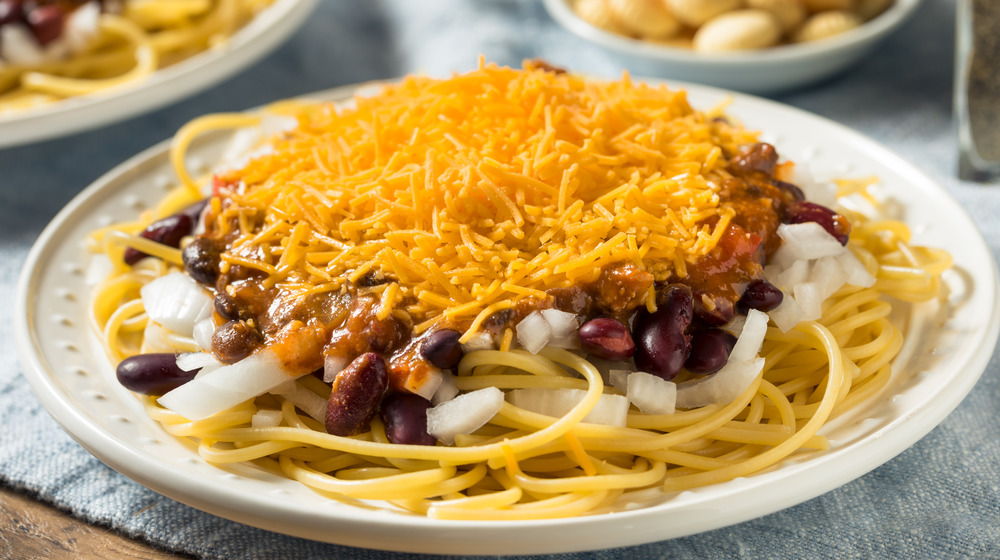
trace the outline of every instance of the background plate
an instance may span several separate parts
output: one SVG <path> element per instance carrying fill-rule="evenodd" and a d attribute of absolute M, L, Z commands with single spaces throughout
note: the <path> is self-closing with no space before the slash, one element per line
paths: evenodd
<path fill-rule="evenodd" d="M 895 198 L 917 242 L 947 248 L 955 258 L 956 270 L 948 274 L 952 304 L 941 310 L 927 309 L 903 351 L 907 359 L 883 393 L 824 428 L 833 449 L 799 455 L 757 475 L 666 497 L 645 508 L 571 519 L 517 522 L 438 521 L 376 508 L 355 507 L 324 499 L 302 485 L 244 465 L 219 468 L 203 462 L 190 444 L 173 438 L 147 417 L 136 398 L 119 385 L 88 324 L 87 256 L 81 240 L 94 228 L 132 217 L 161 198 L 173 181 L 164 142 L 120 165 L 77 196 L 44 231 L 29 255 L 20 280 L 15 316 L 18 351 L 29 382 L 46 409 L 80 443 L 107 464 L 149 488 L 197 508 L 236 521 L 295 536 L 354 546 L 415 552 L 463 554 L 512 554 L 565 552 L 639 544 L 696 533 L 751 519 L 810 499 L 866 473 L 906 449 L 945 418 L 972 388 L 990 359 L 1000 326 L 997 310 L 998 278 L 990 251 L 964 211 L 944 191 L 909 163 L 862 135 L 817 116 L 773 102 L 702 86 L 674 83 L 688 90 L 693 105 L 704 109 L 730 99 L 729 113 L 751 127 L 768 131 L 762 139 L 774 143 L 784 157 L 810 166 L 816 178 L 879 175 L 884 193 Z M 221 135 L 202 138 L 192 149 L 189 164 L 194 168 L 214 160 L 225 141 Z M 340 100 L 355 90 L 348 86 L 313 96 Z"/>
<path fill-rule="evenodd" d="M 259 59 L 277 47 L 306 20 L 318 0 L 276 0 L 273 4 L 259 14 L 220 46 L 204 51 L 154 73 L 145 79 L 125 86 L 76 97 L 0 117 L 0 148 L 24 144 L 66 135 L 123 120 L 138 114 L 148 112 L 207 88 L 225 79 Z"/>

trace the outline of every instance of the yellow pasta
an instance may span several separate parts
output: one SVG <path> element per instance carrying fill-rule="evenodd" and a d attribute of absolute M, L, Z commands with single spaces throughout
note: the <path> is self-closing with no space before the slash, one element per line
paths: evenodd
<path fill-rule="evenodd" d="M 605 397 L 621 397 L 623 390 L 586 353 L 548 346 L 535 353 L 519 347 L 513 327 L 498 330 L 495 349 L 469 350 L 453 370 L 456 391 L 463 394 L 493 388 L 509 395 L 483 427 L 456 436 L 454 445 L 393 444 L 387 426 L 375 415 L 358 434 L 334 436 L 306 401 L 333 399 L 338 387 L 309 375 L 203 419 L 191 420 L 161 405 L 154 396 L 143 399 L 147 412 L 171 434 L 198 441 L 198 454 L 212 463 L 248 462 L 295 480 L 336 501 L 402 510 L 441 519 L 513 520 L 564 517 L 604 512 L 658 489 L 667 500 L 671 492 L 720 483 L 765 470 L 790 457 L 830 449 L 820 430 L 828 421 L 862 404 L 887 385 L 905 334 L 888 319 L 894 306 L 940 298 L 941 276 L 951 264 L 945 251 L 911 245 L 907 225 L 840 209 L 840 216 L 850 222 L 849 252 L 874 279 L 871 287 L 844 285 L 824 300 L 818 316 L 784 331 L 772 319 L 758 354 L 764 365 L 732 399 L 655 415 L 630 406 L 622 426 L 582 422 Z M 276 139 L 273 155 L 281 164 L 257 160 L 244 168 L 235 194 L 218 193 L 208 205 L 209 228 L 227 227 L 234 249 L 220 260 L 220 267 L 253 266 L 263 289 L 335 294 L 377 271 L 393 279 L 370 287 L 374 318 L 405 317 L 418 335 L 421 324 L 432 333 L 442 322 L 459 327 L 469 344 L 478 342 L 492 316 L 523 306 L 553 278 L 596 277 L 589 269 L 606 259 L 642 264 L 669 280 L 683 270 L 692 275 L 724 235 L 690 216 L 697 213 L 721 230 L 740 215 L 718 199 L 719 185 L 661 174 L 632 172 L 622 187 L 562 178 L 572 164 L 550 169 L 546 153 L 572 153 L 553 131 L 554 109 L 527 104 L 543 124 L 522 171 L 495 159 L 462 163 L 464 141 L 452 135 L 454 169 L 405 162 L 395 153 L 373 149 L 369 161 L 385 173 L 358 171 L 365 185 L 337 204 L 335 188 L 318 179 L 307 189 L 305 179 L 332 175 L 349 164 L 333 152 L 363 149 L 362 144 L 316 143 L 303 131 L 318 118 L 354 118 L 357 113 L 328 106 L 282 106 L 281 113 L 298 115 L 301 127 Z M 183 166 L 184 155 L 196 133 L 219 128 L 255 126 L 260 116 L 222 115 L 195 120 L 177 135 L 172 156 L 181 184 L 163 203 L 134 222 L 99 230 L 89 239 L 91 248 L 112 261 L 112 274 L 98 288 L 91 303 L 92 321 L 116 363 L 143 350 L 150 323 L 139 294 L 143 286 L 180 268 L 179 251 L 136 236 L 149 224 L 199 200 L 206 184 L 227 185 L 225 173 L 212 180 L 190 176 Z M 441 92 L 492 79 L 516 85 L 527 100 L 529 85 L 593 92 L 608 86 L 636 113 L 662 109 L 651 97 L 674 93 L 640 88 L 633 98 L 629 83 L 606 86 L 530 65 L 517 71 L 485 66 L 468 75 L 437 81 L 418 79 L 359 103 L 361 113 L 425 87 L 440 96 L 428 113 L 456 118 Z M 510 190 L 479 192 L 497 211 L 484 229 L 461 231 L 442 216 L 400 204 L 416 179 L 441 181 L 463 168 L 463 181 L 491 181 L 501 167 Z M 719 158 L 754 140 L 753 133 L 729 128 L 715 136 L 717 155 L 690 139 L 708 128 L 706 115 L 692 110 L 680 117 L 687 132 L 669 165 L 693 174 L 720 169 Z M 630 158 L 649 161 L 648 130 L 638 127 L 618 135 L 611 153 L 588 154 L 586 165 L 621 169 Z M 550 416 L 510 402 L 510 392 L 527 389 L 576 391 L 580 398 L 562 415 Z M 477 251 L 510 257 L 509 275 L 491 282 L 469 280 Z M 605 236 L 576 251 L 561 246 L 560 228 L 604 228 Z M 650 230 L 618 245 L 618 233 L 602 224 L 633 217 Z M 439 246 L 421 232 L 435 230 L 455 243 L 446 260 L 420 256 Z M 675 216 L 647 217 L 648 199 L 673 201 Z M 547 262 L 525 251 L 519 242 L 531 239 L 559 254 Z M 265 224 L 258 211 L 237 203 L 261 196 L 276 220 Z M 382 208 L 395 208 L 383 217 L 352 213 L 380 196 Z M 156 256 L 128 266 L 123 259 L 125 245 Z M 634 305 L 655 308 L 664 301 L 643 288 Z M 169 338 L 175 352 L 200 351 L 192 339 Z M 650 197 L 631 209 L 622 201 L 639 193 Z M 399 227 L 392 212 L 409 215 L 409 231 Z M 677 379 L 681 386 L 700 377 L 684 369 Z M 429 195 L 408 200 L 432 205 L 439 203 Z M 569 192 L 591 189 L 586 202 Z M 644 258 L 658 251 L 662 260 L 653 265 Z M 445 197 L 440 205 L 473 204 Z M 441 277 L 451 278 L 439 288 L 429 287 Z M 385 196 L 390 184 L 398 185 L 397 195 Z M 414 296 L 414 286 L 423 286 L 425 297 Z M 503 137 L 523 134 L 512 126 Z M 407 250 L 391 243 L 407 239 Z M 348 222 L 366 221 L 359 231 Z M 582 118 L 566 126 L 583 128 Z M 282 181 L 294 185 L 295 199 Z M 391 134 L 388 127 L 369 134 Z M 488 107 L 503 112 L 503 102 Z"/>

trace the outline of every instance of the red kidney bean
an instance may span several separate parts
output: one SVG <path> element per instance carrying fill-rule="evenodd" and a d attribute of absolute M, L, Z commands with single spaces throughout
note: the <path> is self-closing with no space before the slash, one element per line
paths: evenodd
<path fill-rule="evenodd" d="M 771 178 L 770 181 L 771 184 L 788 193 L 797 201 L 801 201 L 805 200 L 805 196 L 802 190 L 794 184 Z"/>
<path fill-rule="evenodd" d="M 209 202 L 210 202 L 211 198 L 205 198 L 188 206 L 178 213 L 186 215 L 192 219 L 193 225 L 196 226 Z"/>
<path fill-rule="evenodd" d="M 767 175 L 772 175 L 778 159 L 778 155 L 774 147 L 767 143 L 756 143 L 751 145 L 742 147 L 738 154 L 730 159 L 730 167 L 735 175 L 746 175 L 755 172 L 761 172 Z"/>
<path fill-rule="evenodd" d="M 436 438 L 430 435 L 427 430 L 427 411 L 431 406 L 431 402 L 416 394 L 398 392 L 387 395 L 380 405 L 380 417 L 385 425 L 386 435 L 391 442 L 399 444 L 428 445 L 436 445 Z"/>
<path fill-rule="evenodd" d="M 601 358 L 613 360 L 626 360 L 634 355 L 636 346 L 626 326 L 619 321 L 612 318 L 595 318 L 583 324 L 579 330 L 579 339 L 584 350 Z"/>
<path fill-rule="evenodd" d="M 686 368 L 693 373 L 702 374 L 708 374 L 716 372 L 726 364 L 730 353 L 737 340 L 735 336 L 726 331 L 718 329 L 706 329 L 694 333 L 691 342 L 691 352 L 685 364 Z"/>
<path fill-rule="evenodd" d="M 220 265 L 221 255 L 224 250 L 223 244 L 215 239 L 204 237 L 197 237 L 182 250 L 182 259 L 185 269 L 192 278 L 205 285 L 214 286 L 220 274 Z"/>
<path fill-rule="evenodd" d="M 217 358 L 224 363 L 235 363 L 250 355 L 255 349 L 263 343 L 263 335 L 244 321 L 232 320 L 216 328 L 212 338 L 212 349 Z"/>
<path fill-rule="evenodd" d="M 214 310 L 222 317 L 228 320 L 245 319 L 250 318 L 248 313 L 244 313 L 235 299 L 228 294 L 224 289 L 216 292 L 213 302 Z"/>
<path fill-rule="evenodd" d="M 131 356 L 119 363 L 116 369 L 116 376 L 120 384 L 131 391 L 149 395 L 162 395 L 194 378 L 200 369 L 187 372 L 180 369 L 176 363 L 176 355 L 172 353 L 151 353 Z"/>
<path fill-rule="evenodd" d="M 449 369 L 457 366 L 462 357 L 461 345 L 459 341 L 460 333 L 449 329 L 441 329 L 432 333 L 422 341 L 420 348 L 421 355 L 434 366 L 443 369 Z"/>
<path fill-rule="evenodd" d="M 643 308 L 637 316 L 633 328 L 633 337 L 636 342 L 634 357 L 638 369 L 658 376 L 668 380 L 673 379 L 682 368 L 690 352 L 690 336 L 686 332 L 693 318 L 693 296 L 689 287 L 681 284 L 671 284 L 666 290 L 664 303 L 660 305 L 655 313 L 651 314 Z"/>
<path fill-rule="evenodd" d="M 177 248 L 182 238 L 191 234 L 193 227 L 193 220 L 188 216 L 182 213 L 166 217 L 150 224 L 140 233 L 141 237 L 172 247 Z M 127 264 L 133 265 L 149 255 L 131 247 L 127 247 L 123 258 Z"/>
<path fill-rule="evenodd" d="M 45 46 L 59 38 L 62 34 L 66 17 L 64 10 L 59 5 L 41 5 L 34 8 L 27 12 L 26 16 L 26 20 L 31 31 L 40 45 Z"/>
<path fill-rule="evenodd" d="M 783 294 L 780 289 L 764 280 L 757 280 L 749 283 L 737 304 L 738 309 L 742 313 L 747 313 L 749 309 L 755 309 L 761 311 L 769 311 L 779 306 L 783 300 Z"/>
<path fill-rule="evenodd" d="M 340 436 L 351 436 L 365 431 L 377 411 L 379 402 L 388 386 L 388 370 L 385 362 L 379 354 L 368 352 L 354 359 L 346 368 L 339 372 L 333 382 L 325 420 L 325 424 L 329 433 Z"/>
<path fill-rule="evenodd" d="M 843 245 L 847 244 L 851 227 L 847 218 L 821 205 L 809 202 L 801 201 L 789 205 L 786 211 L 786 223 L 794 224 L 810 222 L 815 222 L 821 225 L 828 233 L 834 237 Z"/>
<path fill-rule="evenodd" d="M 0 0 L 0 25 L 17 22 L 23 19 L 24 15 L 21 0 Z"/>

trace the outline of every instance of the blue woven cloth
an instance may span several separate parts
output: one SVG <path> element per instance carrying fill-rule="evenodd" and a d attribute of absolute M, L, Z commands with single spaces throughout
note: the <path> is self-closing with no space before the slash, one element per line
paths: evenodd
<path fill-rule="evenodd" d="M 31 492 L 81 518 L 174 550 L 209 559 L 403 558 L 408 555 L 321 544 L 255 529 L 197 511 L 154 493 L 107 468 L 67 436 L 46 413 L 30 391 L 15 356 L 11 319 L 16 278 L 30 245 L 51 217 L 83 187 L 140 149 L 166 138 L 190 118 L 209 112 L 237 110 L 280 98 L 354 82 L 395 77 L 414 70 L 438 74 L 474 67 L 478 53 L 497 63 L 519 65 L 522 59 L 540 57 L 575 70 L 613 76 L 623 70 L 611 57 L 563 31 L 547 17 L 538 0 L 343 1 L 323 1 L 310 21 L 289 43 L 238 77 L 169 108 L 113 126 L 59 140 L 0 151 L 0 426 L 0 482 Z M 644 558 L 1000 558 L 1000 361 L 995 354 L 984 376 L 960 407 L 919 443 L 880 468 L 843 487 L 795 507 L 742 524 L 702 534 L 632 548 L 554 556 L 567 559 Z M 775 98 L 839 121 L 880 140 L 931 175 L 965 206 L 986 236 L 994 253 L 1000 248 L 1000 189 L 959 182 L 955 177 L 957 147 L 950 117 L 954 35 L 954 1 L 926 0 L 912 20 L 863 63 L 825 84 Z"/>

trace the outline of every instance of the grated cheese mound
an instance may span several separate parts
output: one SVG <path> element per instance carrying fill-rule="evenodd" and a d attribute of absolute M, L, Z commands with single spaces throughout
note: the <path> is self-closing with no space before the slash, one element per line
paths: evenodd
<path fill-rule="evenodd" d="M 218 227 L 239 227 L 237 238 L 222 260 L 265 271 L 268 284 L 302 295 L 338 289 L 373 272 L 392 280 L 380 286 L 379 318 L 395 313 L 409 316 L 419 333 L 438 321 L 467 325 L 469 337 L 486 316 L 528 298 L 546 298 L 545 290 L 594 282 L 607 265 L 633 263 L 663 281 L 673 274 L 683 277 L 688 266 L 713 248 L 729 222 L 733 210 L 719 204 L 718 187 L 705 176 L 726 166 L 723 152 L 754 139 L 753 133 L 715 123 L 708 115 L 691 109 L 684 92 L 622 80 L 605 82 L 546 71 L 528 63 L 520 70 L 481 64 L 476 71 L 446 79 L 410 77 L 369 97 L 357 97 L 352 106 L 309 105 L 296 109 L 300 127 L 272 140 L 274 150 L 217 179 L 230 202 L 219 216 Z"/>

